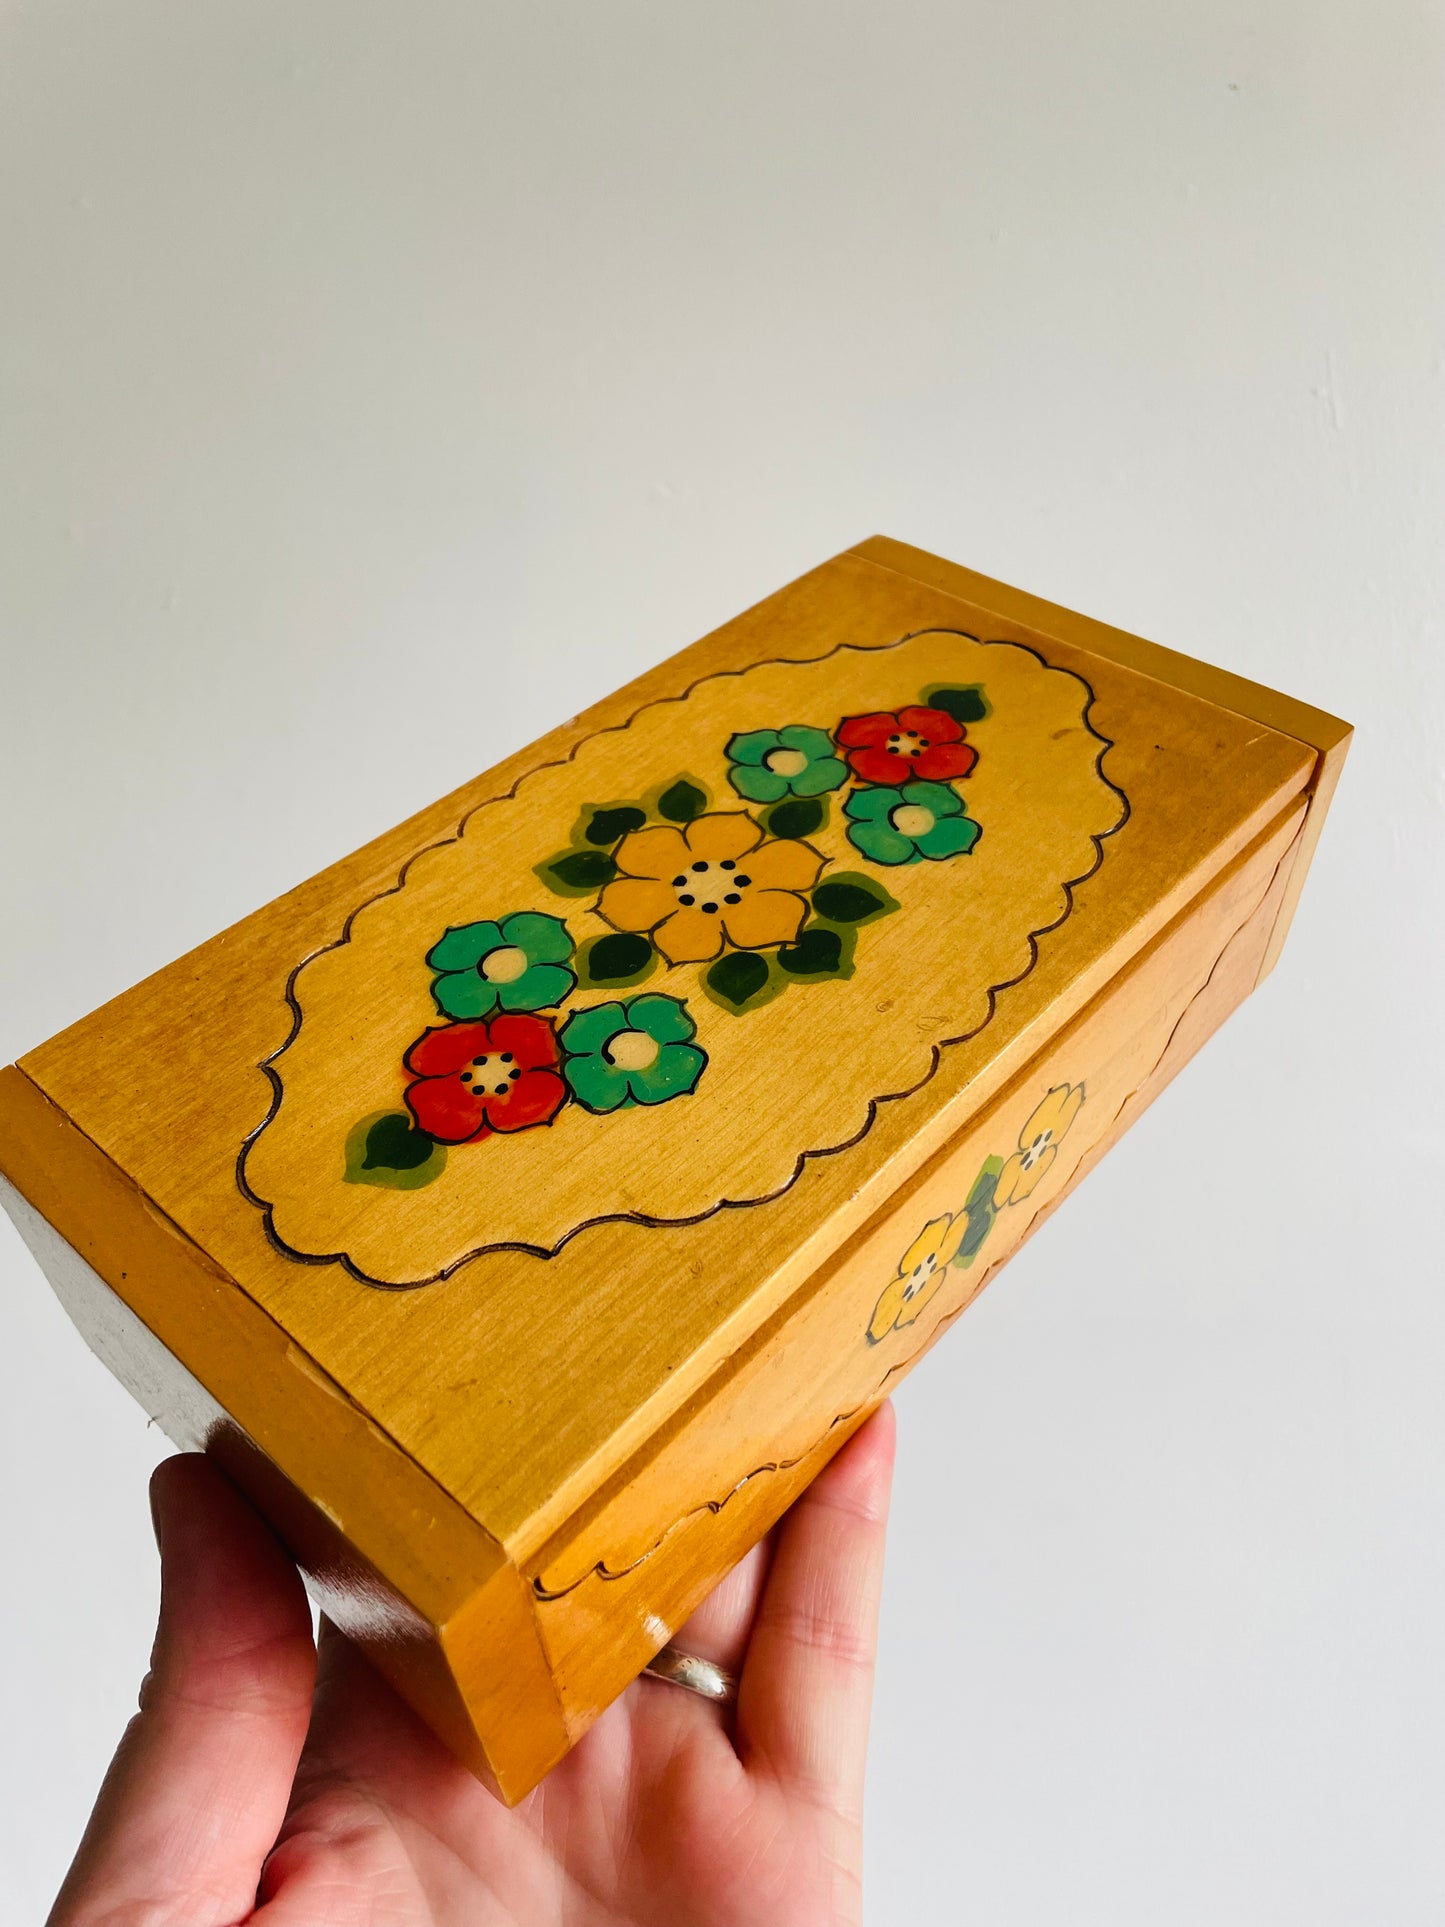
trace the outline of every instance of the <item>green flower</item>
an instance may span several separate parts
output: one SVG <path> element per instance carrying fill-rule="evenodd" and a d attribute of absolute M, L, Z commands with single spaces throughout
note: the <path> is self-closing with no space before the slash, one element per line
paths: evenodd
<path fill-rule="evenodd" d="M 727 746 L 730 783 L 739 794 L 755 802 L 773 802 L 788 794 L 812 798 L 838 788 L 847 777 L 847 765 L 836 755 L 831 737 L 823 730 L 796 724 L 777 730 L 761 730 L 733 735 Z"/>
<path fill-rule="evenodd" d="M 432 985 L 434 999 L 443 1014 L 460 1019 L 483 1017 L 498 1007 L 503 1011 L 532 1011 L 559 1004 L 577 982 L 573 971 L 565 966 L 573 953 L 573 943 L 562 920 L 542 913 L 518 912 L 499 922 L 481 921 L 449 929 L 428 954 L 426 962 L 439 973 Z"/>
<path fill-rule="evenodd" d="M 604 1113 L 635 1103 L 650 1105 L 692 1092 L 707 1061 L 704 1052 L 689 1041 L 695 1036 L 695 1026 L 681 1001 L 659 994 L 644 994 L 629 1001 L 597 1005 L 572 1015 L 560 1034 L 564 1075 L 578 1101 L 591 1112 Z"/>
<path fill-rule="evenodd" d="M 920 780 L 897 788 L 882 786 L 856 789 L 844 803 L 844 813 L 850 820 L 847 837 L 864 855 L 883 865 L 900 865 L 924 859 L 939 860 L 970 851 L 981 833 L 981 826 L 965 813 L 963 803 L 952 786 Z"/>

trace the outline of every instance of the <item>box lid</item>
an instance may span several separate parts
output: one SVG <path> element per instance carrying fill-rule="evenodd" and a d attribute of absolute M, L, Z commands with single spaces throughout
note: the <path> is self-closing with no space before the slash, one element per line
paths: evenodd
<path fill-rule="evenodd" d="M 174 964 L 23 1059 L 21 1069 L 383 1430 L 522 1562 L 946 1139 L 1316 775 L 1330 718 L 878 539 L 825 565 L 474 782 Z"/>

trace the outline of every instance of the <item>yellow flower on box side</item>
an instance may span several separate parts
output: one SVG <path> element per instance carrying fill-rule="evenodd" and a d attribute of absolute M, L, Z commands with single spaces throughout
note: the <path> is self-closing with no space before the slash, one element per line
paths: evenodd
<path fill-rule="evenodd" d="M 1019 1135 L 1018 1148 L 1006 1161 L 994 1188 L 993 1201 L 997 1209 L 1021 1202 L 1029 1196 L 1056 1158 L 1058 1145 L 1071 1126 L 1084 1100 L 1085 1093 L 1083 1084 L 1077 1086 L 1061 1085 L 1050 1090 L 1025 1123 Z"/>
<path fill-rule="evenodd" d="M 877 1304 L 868 1331 L 869 1342 L 877 1343 L 892 1330 L 913 1324 L 937 1290 L 967 1228 L 967 1216 L 962 1211 L 955 1216 L 945 1215 L 928 1223 L 900 1260 L 898 1274 L 886 1287 Z"/>

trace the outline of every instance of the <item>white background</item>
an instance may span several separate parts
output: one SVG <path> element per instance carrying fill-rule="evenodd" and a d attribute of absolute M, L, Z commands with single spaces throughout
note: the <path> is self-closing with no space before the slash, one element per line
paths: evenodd
<path fill-rule="evenodd" d="M 1445 1882 L 1445 1525 L 1441 838 L 1445 796 L 1441 533 L 1445 517 L 1445 13 L 1409 0 L 1172 0 L 484 5 L 477 0 L 123 0 L 0 7 L 0 647 L 0 1061 L 12 1056 L 842 546 L 879 529 L 1291 691 L 1354 719 L 1360 735 L 1283 965 L 899 1395 L 902 1443 L 871 1773 L 869 1927 L 1187 1927 L 1439 1923 Z M 83 1350 L 8 1225 L 0 1226 L 4 1538 L 0 1919 L 24 1927 L 44 1914 L 144 1665 L 156 1588 L 143 1485 L 165 1444 Z"/>

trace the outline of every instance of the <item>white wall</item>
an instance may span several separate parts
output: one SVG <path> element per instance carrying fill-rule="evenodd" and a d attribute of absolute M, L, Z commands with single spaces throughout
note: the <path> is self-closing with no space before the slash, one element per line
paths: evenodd
<path fill-rule="evenodd" d="M 1440 882 L 1445 750 L 1441 649 L 1445 278 L 1445 13 L 1411 0 L 1106 0 L 1106 4 L 577 0 L 541 7 L 379 0 L 13 0 L 0 11 L 0 648 L 1 1061 L 11 1056 L 826 555 L 878 528 L 1300 694 L 1355 719 L 1361 735 L 1282 967 L 901 1393 L 902 1455 L 872 1769 L 870 1920 L 877 1927 L 1187 1927 L 1438 1923 L 1445 1874 L 1442 1466 L 1445 1444 Z M 0 1725 L 0 1918 L 42 1915 L 144 1665 L 154 1602 L 143 1474 L 166 1447 L 84 1351 L 6 1226 L 0 1400 L 10 1577 L 0 1609 L 9 1712 Z"/>

